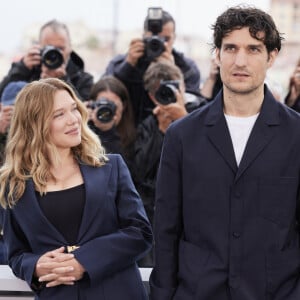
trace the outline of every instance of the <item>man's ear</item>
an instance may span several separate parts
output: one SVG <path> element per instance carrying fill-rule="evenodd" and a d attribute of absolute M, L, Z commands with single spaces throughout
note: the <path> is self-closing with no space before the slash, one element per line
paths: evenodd
<path fill-rule="evenodd" d="M 278 52 L 277 48 L 273 50 L 268 54 L 268 68 L 270 68 L 273 64 L 274 63 L 276 58 L 277 58 Z"/>
<path fill-rule="evenodd" d="M 220 50 L 221 49 L 217 48 L 215 50 L 215 60 L 216 64 L 220 67 Z"/>

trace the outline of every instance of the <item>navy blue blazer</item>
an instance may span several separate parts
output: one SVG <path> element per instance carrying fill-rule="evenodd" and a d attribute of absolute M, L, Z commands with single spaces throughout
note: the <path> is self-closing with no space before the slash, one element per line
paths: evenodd
<path fill-rule="evenodd" d="M 223 111 L 223 96 L 221 91 L 214 101 L 208 105 L 171 125 L 165 137 L 157 184 L 155 220 L 154 227 L 156 264 L 150 277 L 151 291 L 151 298 L 157 300 L 191 300 L 289 300 L 300 299 L 299 198 L 300 152 L 300 115 L 275 100 L 266 87 L 265 95 L 260 114 L 255 123 L 239 166 L 236 162 L 232 142 Z"/>
<path fill-rule="evenodd" d="M 73 252 L 77 260 L 87 269 L 84 278 L 76 282 L 74 286 L 61 285 L 57 287 L 44 288 L 36 294 L 36 299 L 49 299 L 62 300 L 71 299 L 104 300 L 134 299 L 139 300 L 148 298 L 143 285 L 136 261 L 145 255 L 152 245 L 152 235 L 151 228 L 139 196 L 133 184 L 127 168 L 120 155 L 108 155 L 109 160 L 103 167 L 92 167 L 81 164 L 80 168 L 84 179 L 86 195 L 86 202 L 77 241 L 78 249 Z M 42 212 L 36 199 L 33 181 L 29 180 L 24 194 L 13 208 L 4 210 L 4 239 L 8 249 L 9 264 L 16 276 L 24 280 L 31 286 L 36 263 L 40 256 L 46 252 L 67 244 L 66 240 L 48 220 Z"/>

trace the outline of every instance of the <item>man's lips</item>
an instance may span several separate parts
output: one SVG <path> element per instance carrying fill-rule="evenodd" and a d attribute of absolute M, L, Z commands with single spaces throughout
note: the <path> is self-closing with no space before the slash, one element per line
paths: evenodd
<path fill-rule="evenodd" d="M 244 72 L 235 72 L 234 71 L 233 76 L 240 77 L 249 77 L 249 74 Z"/>

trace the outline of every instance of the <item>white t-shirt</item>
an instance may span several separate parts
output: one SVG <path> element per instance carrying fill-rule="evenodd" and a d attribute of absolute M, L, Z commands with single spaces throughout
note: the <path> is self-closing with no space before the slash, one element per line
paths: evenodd
<path fill-rule="evenodd" d="M 237 165 L 239 165 L 243 155 L 246 145 L 252 129 L 257 118 L 259 114 L 254 115 L 249 117 L 239 117 L 227 115 L 225 113 L 225 116 L 229 130 L 233 145 L 235 155 L 237 163 Z"/>

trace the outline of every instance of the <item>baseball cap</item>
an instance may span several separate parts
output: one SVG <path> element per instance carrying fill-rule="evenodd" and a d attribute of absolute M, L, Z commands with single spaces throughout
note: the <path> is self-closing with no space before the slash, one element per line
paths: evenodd
<path fill-rule="evenodd" d="M 14 82 L 10 82 L 4 89 L 1 98 L 1 102 L 3 106 L 12 105 L 14 105 L 15 100 L 17 95 L 22 88 L 28 83 L 24 81 L 16 81 Z"/>

